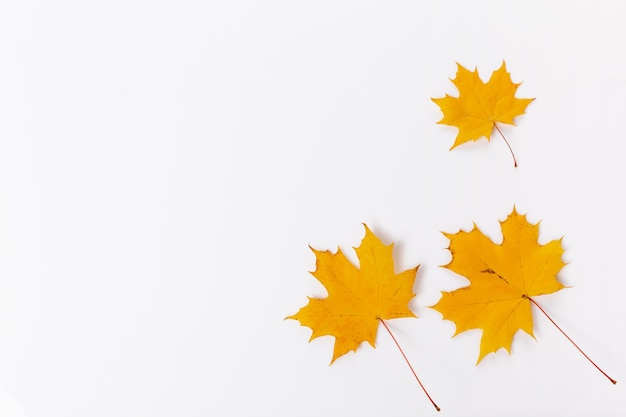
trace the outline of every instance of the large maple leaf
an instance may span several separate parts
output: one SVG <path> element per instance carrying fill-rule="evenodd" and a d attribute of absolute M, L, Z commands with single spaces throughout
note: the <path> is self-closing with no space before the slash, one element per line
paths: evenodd
<path fill-rule="evenodd" d="M 442 98 L 431 98 L 440 107 L 444 115 L 438 123 L 457 127 L 459 130 L 452 148 L 469 141 L 475 141 L 484 136 L 489 141 L 494 128 L 499 130 L 496 122 L 514 125 L 514 118 L 524 113 L 528 104 L 534 100 L 533 98 L 516 98 L 515 94 L 520 84 L 513 83 L 504 61 L 498 70 L 493 72 L 488 82 L 484 83 L 479 76 L 477 69 L 470 71 L 458 63 L 456 78 L 451 80 L 459 92 L 459 97 L 446 96 Z"/>
<path fill-rule="evenodd" d="M 432 308 L 440 312 L 444 318 L 453 321 L 456 325 L 455 335 L 471 329 L 483 329 L 478 363 L 489 353 L 505 348 L 509 353 L 513 336 L 520 329 L 534 337 L 531 304 L 537 305 L 530 297 L 553 293 L 565 287 L 557 280 L 557 274 L 565 264 L 561 258 L 563 251 L 560 240 L 554 240 L 544 245 L 538 244 L 538 224 L 530 224 L 524 215 L 518 214 L 514 208 L 512 212 L 501 224 L 503 238 L 501 244 L 495 243 L 475 227 L 469 232 L 460 231 L 455 234 L 445 234 L 450 240 L 449 249 L 453 258 L 445 267 L 469 279 L 470 285 L 451 292 L 443 292 L 440 301 Z"/>
<path fill-rule="evenodd" d="M 309 297 L 309 302 L 295 314 L 286 318 L 298 320 L 303 325 L 312 329 L 311 340 L 321 336 L 330 335 L 335 337 L 334 351 L 331 364 L 339 357 L 351 351 L 356 351 L 361 342 L 367 342 L 374 348 L 378 326 L 383 320 L 417 316 L 408 308 L 408 303 L 415 295 L 412 290 L 418 267 L 395 274 L 392 254 L 393 244 L 385 245 L 365 226 L 365 235 L 360 246 L 355 248 L 360 265 L 360 269 L 353 265 L 339 248 L 335 255 L 329 251 L 321 251 L 311 248 L 316 257 L 316 269 L 311 274 L 320 281 L 328 291 L 328 297 L 323 299 Z"/>

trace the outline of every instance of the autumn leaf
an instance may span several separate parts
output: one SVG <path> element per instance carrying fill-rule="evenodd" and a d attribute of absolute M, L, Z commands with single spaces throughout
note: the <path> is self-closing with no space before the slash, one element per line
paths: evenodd
<path fill-rule="evenodd" d="M 524 113 L 528 105 L 535 98 L 516 98 L 515 94 L 520 84 L 513 83 L 503 61 L 502 65 L 498 70 L 493 72 L 488 82 L 484 83 L 479 76 L 477 69 L 472 72 L 457 63 L 458 68 L 456 78 L 451 80 L 459 92 L 459 97 L 446 96 L 442 98 L 431 98 L 440 107 L 444 115 L 438 123 L 457 127 L 459 131 L 451 149 L 469 141 L 475 141 L 483 137 L 489 141 L 494 128 L 500 133 L 513 155 L 515 167 L 517 163 L 511 147 L 498 126 L 497 122 L 514 125 L 514 118 Z"/>
<path fill-rule="evenodd" d="M 334 353 L 331 363 L 341 356 L 351 351 L 356 351 L 361 342 L 368 342 L 373 348 L 380 320 L 417 316 L 408 307 L 408 303 L 415 295 L 412 290 L 418 266 L 400 273 L 395 274 L 392 253 L 393 245 L 386 246 L 365 226 L 366 233 L 360 247 L 355 248 L 361 269 L 357 269 L 346 257 L 340 249 L 335 255 L 329 251 L 321 251 L 311 248 L 316 257 L 316 269 L 312 274 L 328 289 L 328 297 L 324 299 L 309 298 L 309 303 L 294 315 L 287 317 L 296 320 L 313 330 L 311 340 L 321 336 L 330 335 L 335 337 Z"/>
<path fill-rule="evenodd" d="M 455 234 L 445 234 L 450 240 L 449 250 L 452 254 L 452 260 L 445 267 L 469 279 L 470 285 L 451 292 L 444 292 L 441 299 L 433 308 L 443 314 L 444 318 L 456 322 L 456 334 L 472 329 L 483 329 L 478 363 L 486 355 L 503 347 L 509 351 L 513 337 L 519 329 L 533 336 L 532 315 L 529 297 L 556 292 L 564 287 L 555 276 L 565 264 L 561 259 L 563 252 L 560 241 L 553 241 L 545 245 L 538 245 L 538 225 L 529 224 L 524 216 L 519 214 L 514 209 L 507 219 L 501 223 L 503 238 L 502 244 L 496 244 L 475 227 L 469 232 L 461 231 Z"/>
<path fill-rule="evenodd" d="M 539 225 L 529 223 L 524 215 L 519 215 L 515 209 L 501 224 L 502 244 L 496 244 L 475 226 L 468 232 L 460 231 L 455 234 L 445 234 L 450 240 L 449 248 L 453 259 L 444 267 L 469 279 L 470 285 L 451 292 L 443 292 L 439 302 L 431 307 L 456 324 L 455 335 L 471 329 L 483 329 L 477 364 L 488 354 L 504 348 L 510 353 L 513 336 L 521 329 L 534 338 L 531 305 L 536 306 L 594 366 L 614 383 L 564 332 L 532 297 L 553 293 L 565 287 L 556 276 L 565 265 L 562 259 L 563 251 L 560 238 L 542 245 L 538 243 Z"/>
<path fill-rule="evenodd" d="M 413 287 L 419 265 L 398 274 L 395 273 L 392 253 L 394 244 L 384 245 L 365 224 L 365 235 L 360 246 L 354 248 L 361 268 L 357 268 L 349 261 L 340 249 L 334 254 L 329 251 L 321 251 L 311 248 L 316 257 L 316 269 L 311 274 L 320 281 L 328 291 L 328 297 L 322 299 L 309 297 L 308 303 L 295 314 L 286 318 L 299 321 L 301 325 L 313 329 L 310 341 L 321 336 L 335 336 L 334 351 L 331 364 L 338 358 L 351 351 L 356 351 L 361 342 L 367 342 L 374 348 L 379 324 L 383 324 L 400 350 L 413 374 L 433 405 L 439 410 L 424 388 L 397 341 L 384 320 L 416 317 L 407 305 L 414 296 Z"/>

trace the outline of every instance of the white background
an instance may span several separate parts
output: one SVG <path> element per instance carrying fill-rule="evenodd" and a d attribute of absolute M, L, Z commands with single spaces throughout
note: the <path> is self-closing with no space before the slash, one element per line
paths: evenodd
<path fill-rule="evenodd" d="M 329 366 L 333 341 L 330 336 L 307 343 L 311 331 L 285 318 L 306 303 L 306 295 L 324 296 L 324 290 L 309 274 L 315 259 L 308 246 L 348 252 L 361 241 L 364 222 L 387 243 L 394 241 L 397 271 L 421 264 L 411 306 L 420 319 L 399 319 L 389 323 L 431 395 L 447 416 L 623 416 L 626 411 L 624 236 L 626 232 L 623 199 L 626 172 L 623 131 L 626 102 L 625 3 L 618 1 L 314 1 L 2 1 L 0 8 L 0 392 L 0 406 L 8 416 L 370 416 L 436 415 L 387 334 L 379 332 L 376 350 L 365 345 Z M 515 206 L 533 222 L 541 221 L 541 243 L 563 236 L 566 265 L 559 277 L 569 288 L 537 300 L 585 351 L 619 383 L 615 387 L 596 371 L 543 316 L 535 315 L 536 341 L 523 333 L 515 336 L 511 357 L 503 349 L 475 366 L 481 332 L 470 331 L 451 339 L 455 326 L 427 307 L 437 302 L 441 291 L 465 286 L 466 280 L 438 266 L 449 262 L 448 241 L 441 233 L 477 227 L 498 241 L 499 224 Z M 449 151 L 457 129 L 437 124 L 442 112 L 429 98 L 452 94 L 457 61 L 487 78 L 504 60 L 519 88 L 517 97 L 537 97 L 514 127 L 503 128 L 520 162 L 516 170 L 504 142 L 496 136 Z"/>

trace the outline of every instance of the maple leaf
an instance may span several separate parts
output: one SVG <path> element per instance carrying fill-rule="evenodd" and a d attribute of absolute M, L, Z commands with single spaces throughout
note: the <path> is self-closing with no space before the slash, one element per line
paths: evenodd
<path fill-rule="evenodd" d="M 335 337 L 334 349 L 331 365 L 336 359 L 350 351 L 356 351 L 361 342 L 367 342 L 374 348 L 379 323 L 383 325 L 393 340 L 418 383 L 433 406 L 440 412 L 439 407 L 433 400 L 420 380 L 404 352 L 385 321 L 389 319 L 417 317 L 408 307 L 408 303 L 415 295 L 412 290 L 419 265 L 398 274 L 395 273 L 393 258 L 393 243 L 385 246 L 365 224 L 365 235 L 360 246 L 354 248 L 360 265 L 359 269 L 351 263 L 339 248 L 335 255 L 329 251 L 319 251 L 311 247 L 316 257 L 316 269 L 311 274 L 320 281 L 328 291 L 328 297 L 323 299 L 308 297 L 308 303 L 295 314 L 286 318 L 297 320 L 302 325 L 312 329 L 311 341 L 317 337 L 329 335 Z"/>
<path fill-rule="evenodd" d="M 514 118 L 524 113 L 528 105 L 535 98 L 516 98 L 515 94 L 520 84 L 513 83 L 504 61 L 501 67 L 493 72 L 488 82 L 484 83 L 479 76 L 477 69 L 472 72 L 457 63 L 458 68 L 456 78 L 451 80 L 459 92 L 459 97 L 446 96 L 442 98 L 431 98 L 440 107 L 444 115 L 438 123 L 457 127 L 459 131 L 451 149 L 469 141 L 475 141 L 484 136 L 489 141 L 494 128 L 499 131 L 512 153 L 511 147 L 495 122 L 514 125 Z M 516 165 L 515 156 L 513 156 Z"/>
<path fill-rule="evenodd" d="M 533 336 L 531 303 L 537 305 L 531 297 L 555 292 L 565 287 L 557 280 L 557 274 L 565 264 L 561 258 L 563 251 L 560 240 L 554 240 L 544 245 L 538 243 L 538 224 L 530 224 L 524 215 L 518 214 L 514 208 L 511 214 L 501 224 L 503 238 L 501 244 L 495 243 L 475 227 L 469 232 L 460 231 L 455 234 L 445 234 L 450 240 L 449 249 L 453 258 L 445 267 L 469 279 L 470 285 L 451 292 L 443 292 L 439 302 L 431 307 L 456 324 L 455 336 L 460 333 L 472 329 L 483 329 L 478 363 L 488 354 L 502 348 L 509 351 L 514 334 L 520 329 Z"/>
<path fill-rule="evenodd" d="M 311 274 L 320 281 L 328 291 L 328 297 L 323 299 L 308 297 L 310 301 L 295 314 L 286 318 L 297 320 L 303 325 L 312 329 L 311 340 L 321 336 L 330 335 L 335 337 L 334 351 L 331 364 L 339 357 L 351 351 L 356 351 L 361 342 L 367 342 L 374 348 L 378 326 L 382 320 L 416 316 L 408 307 L 408 303 L 415 295 L 412 290 L 419 265 L 398 274 L 395 273 L 392 254 L 393 244 L 385 246 L 364 224 L 366 232 L 360 246 L 355 248 L 360 265 L 360 270 L 348 260 L 340 249 L 334 254 L 329 251 L 321 251 L 311 248 L 316 257 L 316 270 Z"/>

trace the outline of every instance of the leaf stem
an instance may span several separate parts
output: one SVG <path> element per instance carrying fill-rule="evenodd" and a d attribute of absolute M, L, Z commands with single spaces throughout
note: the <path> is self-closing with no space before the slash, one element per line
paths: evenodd
<path fill-rule="evenodd" d="M 430 401 L 437 411 L 441 410 L 439 406 L 435 403 L 428 393 L 424 386 L 421 382 L 412 366 L 398 342 L 389 328 L 383 319 L 379 318 L 378 319 L 383 325 L 395 343 L 410 369 L 417 381 L 420 386 Z"/>
<path fill-rule="evenodd" d="M 499 133 L 505 142 L 509 149 L 513 158 L 514 162 L 514 166 L 516 169 L 518 165 L 517 162 L 515 155 L 512 149 L 512 148 L 504 135 L 501 130 L 498 126 L 497 123 L 494 122 L 494 126 L 495 128 Z"/>
<path fill-rule="evenodd" d="M 550 321 L 573 345 L 591 364 L 607 378 L 608 378 L 611 383 L 615 384 L 618 382 L 613 379 L 606 373 L 587 356 L 579 346 L 565 333 L 556 323 L 537 302 L 531 298 L 527 297 L 531 303 L 535 305 Z"/>

